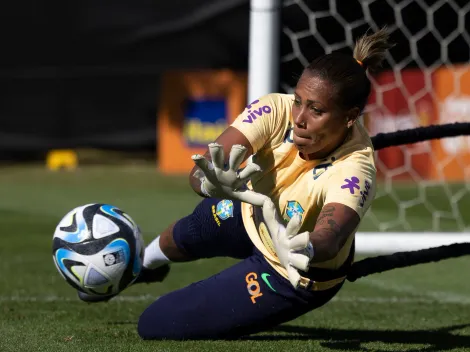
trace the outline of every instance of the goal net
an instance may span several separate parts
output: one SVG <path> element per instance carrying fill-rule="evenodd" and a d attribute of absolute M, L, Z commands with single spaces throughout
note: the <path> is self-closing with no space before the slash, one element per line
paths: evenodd
<path fill-rule="evenodd" d="M 284 0 L 282 4 L 281 67 L 281 89 L 291 93 L 301 70 L 316 56 L 338 50 L 352 53 L 355 40 L 368 30 L 376 30 L 385 25 L 389 27 L 391 39 L 396 45 L 387 56 L 383 72 L 371 78 L 373 85 L 373 92 L 365 111 L 363 121 L 371 136 L 381 132 L 390 132 L 422 126 L 455 122 L 468 122 L 470 118 L 470 61 L 470 3 L 466 0 L 346 0 Z M 461 240 L 469 241 L 465 234 L 470 227 L 470 137 L 465 136 L 429 141 L 389 148 L 376 152 L 376 164 L 378 171 L 378 189 L 376 199 L 361 226 L 361 233 L 372 233 L 383 241 L 389 232 L 389 241 L 376 246 L 395 246 L 394 250 L 427 247 L 456 241 L 456 235 Z M 400 238 L 404 240 L 400 245 L 395 242 Z M 368 238 L 370 247 L 375 242 Z M 424 245 L 420 236 L 426 236 Z"/>

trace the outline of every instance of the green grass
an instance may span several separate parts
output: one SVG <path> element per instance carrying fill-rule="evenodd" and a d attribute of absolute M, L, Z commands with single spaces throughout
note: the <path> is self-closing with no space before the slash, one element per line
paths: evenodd
<path fill-rule="evenodd" d="M 335 300 L 323 307 L 274 330 L 237 341 L 141 341 L 136 332 L 136 322 L 143 309 L 156 297 L 210 275 L 234 263 L 231 259 L 204 260 L 192 263 L 174 265 L 171 274 L 163 284 L 134 286 L 124 292 L 121 299 L 106 304 L 89 306 L 77 300 L 75 293 L 58 274 L 52 262 L 51 243 L 53 229 L 62 216 L 73 207 L 92 202 L 105 202 L 117 205 L 130 214 L 143 229 L 146 241 L 150 240 L 171 222 L 191 211 L 199 199 L 188 189 L 186 177 L 162 177 L 150 166 L 122 167 L 91 167 L 73 172 L 50 173 L 41 167 L 26 166 L 1 169 L 0 177 L 0 351 L 288 351 L 470 351 L 470 284 L 466 271 L 470 264 L 470 258 L 463 258 L 398 270 L 347 283 Z M 402 202 L 425 197 L 431 209 L 448 212 L 453 206 L 442 187 L 428 187 L 421 196 L 415 188 L 404 185 L 393 189 L 393 197 L 379 197 L 373 208 L 374 217 L 368 217 L 361 229 L 378 230 L 377 223 L 392 222 L 399 216 L 395 211 L 397 198 Z M 432 230 L 432 213 L 422 207 L 414 207 L 405 214 L 409 226 L 418 230 Z M 451 231 L 460 230 L 470 219 L 466 212 L 460 212 L 457 219 L 445 219 L 441 228 Z M 448 190 L 463 208 L 470 204 L 469 197 L 457 195 L 463 186 L 453 185 Z M 397 225 L 389 228 L 396 231 L 405 225 Z"/>

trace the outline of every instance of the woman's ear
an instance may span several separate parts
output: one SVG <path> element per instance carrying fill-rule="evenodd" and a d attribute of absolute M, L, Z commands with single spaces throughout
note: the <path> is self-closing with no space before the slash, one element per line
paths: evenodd
<path fill-rule="evenodd" d="M 360 111 L 358 107 L 354 107 L 349 110 L 348 111 L 346 115 L 346 120 L 347 128 L 351 128 L 359 117 Z"/>

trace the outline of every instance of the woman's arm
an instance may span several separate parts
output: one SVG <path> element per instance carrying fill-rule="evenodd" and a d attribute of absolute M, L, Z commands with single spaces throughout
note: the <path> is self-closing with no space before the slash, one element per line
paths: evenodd
<path fill-rule="evenodd" d="M 329 203 L 324 205 L 318 217 L 314 231 L 310 233 L 310 242 L 312 243 L 314 251 L 312 262 L 323 262 L 335 258 L 346 242 L 348 238 L 360 223 L 360 217 L 353 209 L 343 204 L 337 203 Z"/>
<path fill-rule="evenodd" d="M 227 162 L 229 157 L 230 152 L 233 145 L 238 144 L 244 146 L 246 149 L 246 153 L 244 158 L 244 162 L 253 153 L 253 149 L 250 143 L 246 137 L 239 130 L 235 128 L 230 126 L 217 138 L 215 142 L 223 146 L 225 162 Z M 189 182 L 192 189 L 198 194 L 203 197 L 206 197 L 201 191 L 200 187 L 201 185 L 200 180 L 196 177 L 194 177 L 194 173 L 199 169 L 196 165 L 191 171 L 189 177 Z M 210 154 L 208 149 L 204 155 L 210 161 Z"/>

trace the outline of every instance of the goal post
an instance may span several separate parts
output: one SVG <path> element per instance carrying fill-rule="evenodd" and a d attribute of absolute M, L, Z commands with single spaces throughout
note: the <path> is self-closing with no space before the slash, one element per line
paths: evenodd
<path fill-rule="evenodd" d="M 336 51 L 351 52 L 356 39 L 368 31 L 387 26 L 396 45 L 387 55 L 382 73 L 371 78 L 373 90 L 362 120 L 371 135 L 435 124 L 470 122 L 470 2 L 463 0 L 251 0 L 249 70 L 249 101 L 265 94 L 278 91 L 291 93 L 300 72 L 316 56 Z M 357 235 L 357 252 L 389 252 L 427 248 L 457 242 L 470 242 L 470 137 L 462 136 L 388 148 L 375 153 L 378 173 L 378 192 L 375 200 L 363 221 Z"/>
<path fill-rule="evenodd" d="M 278 89 L 279 83 L 280 51 L 280 40 L 281 24 L 280 19 L 282 0 L 250 0 L 250 20 L 249 43 L 248 102 L 253 101 L 262 96 L 274 92 Z"/>

